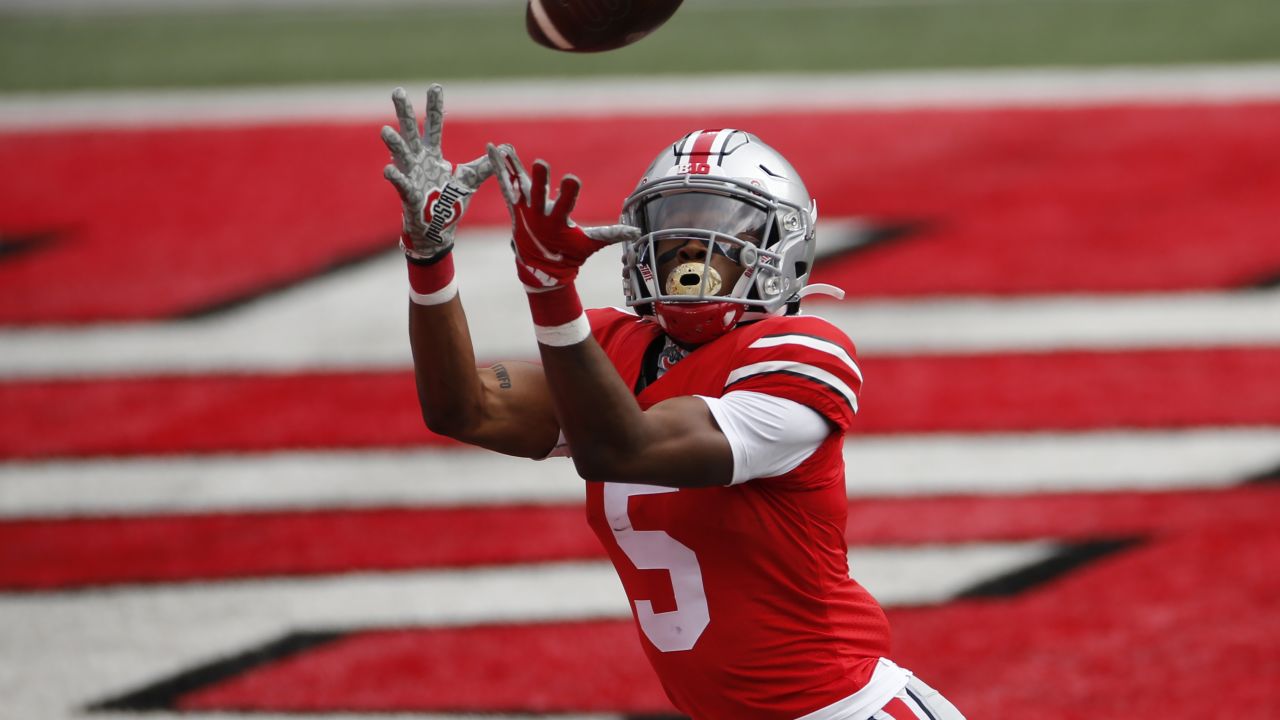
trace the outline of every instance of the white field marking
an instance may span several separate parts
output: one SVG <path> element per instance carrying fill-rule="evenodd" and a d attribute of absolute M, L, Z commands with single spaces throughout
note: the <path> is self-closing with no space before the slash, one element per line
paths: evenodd
<path fill-rule="evenodd" d="M 274 641 L 289 631 L 363 628 L 378 626 L 439 626 L 628 617 L 628 605 L 613 569 L 604 562 L 582 562 L 431 572 L 373 574 L 131 587 L 88 592 L 0 594 L 0 639 L 5 657 L 23 660 L 0 664 L 0 697 L 13 718 L 51 718 L 185 670 Z M 1048 558 L 1058 547 L 1051 542 L 1027 542 L 854 549 L 849 562 L 858 580 L 886 605 L 941 603 L 973 584 Z"/>
<path fill-rule="evenodd" d="M 565 459 L 536 462 L 478 450 L 453 450 L 289 452 L 263 454 L 70 460 L 0 463 L 0 520 L 165 513 L 400 507 L 469 507 L 521 504 L 537 505 L 581 503 L 585 486 Z M 933 495 L 1148 490 L 1226 487 L 1280 466 L 1280 427 L 1079 433 L 951 434 L 851 437 L 844 446 L 850 498 Z"/>
<path fill-rule="evenodd" d="M 954 297 L 913 301 L 812 302 L 806 312 L 825 318 L 845 331 L 855 342 L 861 356 L 893 354 L 931 354 L 1085 350 L 1109 351 L 1232 345 L 1272 346 L 1280 342 L 1280 290 L 1263 291 L 1150 293 L 1106 296 L 1037 296 L 1002 299 L 979 297 Z"/>
<path fill-rule="evenodd" d="M 446 101 L 450 120 L 667 115 L 684 113 L 694 106 L 701 112 L 761 112 L 759 97 L 769 97 L 769 113 L 806 113 L 818 110 L 882 110 L 927 108 L 1069 107 L 1117 104 L 1234 103 L 1280 99 L 1280 63 L 1252 64 L 974 70 L 899 71 L 849 74 L 777 74 L 617 77 L 578 79 L 540 79 L 446 82 Z M 305 121 L 394 121 L 390 94 L 396 83 L 406 86 L 420 109 L 428 82 L 399 80 L 376 84 L 315 85 L 222 89 L 182 89 L 0 94 L 0 130 L 43 130 L 78 128 L 287 124 Z"/>
<path fill-rule="evenodd" d="M 408 291 L 403 260 L 396 251 L 371 261 L 310 280 L 213 317 L 177 322 L 108 323 L 76 327 L 0 328 L 0 379 L 117 376 L 177 373 L 409 368 L 411 363 L 407 333 Z M 1000 352 L 1280 344 L 1280 289 L 1242 292 L 1187 292 L 1105 296 L 959 297 L 884 301 L 810 302 L 805 308 L 841 327 L 855 342 L 860 355 Z M 477 358 L 483 363 L 537 358 L 537 348 L 524 294 L 516 279 L 505 232 L 483 231 L 461 235 L 456 250 L 460 294 L 470 322 Z M 623 302 L 619 249 L 607 249 L 590 258 L 576 282 L 586 307 L 614 306 Z"/>

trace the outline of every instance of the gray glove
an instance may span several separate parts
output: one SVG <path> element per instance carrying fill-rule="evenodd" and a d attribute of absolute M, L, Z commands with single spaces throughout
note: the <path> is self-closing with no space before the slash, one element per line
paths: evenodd
<path fill-rule="evenodd" d="M 484 156 L 455 168 L 442 157 L 441 140 L 443 121 L 443 87 L 433 83 L 427 90 L 427 109 L 425 123 L 426 143 L 419 132 L 417 117 L 404 89 L 396 88 L 392 95 L 399 123 L 399 132 L 388 126 L 382 128 L 381 137 L 391 154 L 393 162 L 384 168 L 384 176 L 396 189 L 402 201 L 403 217 L 401 247 L 411 259 L 429 261 L 446 253 L 452 248 L 455 229 L 474 192 L 493 172 L 489 158 Z"/>

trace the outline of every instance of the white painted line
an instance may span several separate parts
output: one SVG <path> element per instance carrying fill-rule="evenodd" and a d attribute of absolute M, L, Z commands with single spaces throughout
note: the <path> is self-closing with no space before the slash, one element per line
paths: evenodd
<path fill-rule="evenodd" d="M 858 497 L 951 494 L 989 494 L 1055 492 L 1091 492 L 1227 487 L 1280 466 L 1280 428 L 1251 428 L 1229 429 L 1200 428 L 1170 431 L 1121 431 L 1074 433 L 954 434 L 886 436 L 850 439 L 845 448 L 849 496 Z"/>
<path fill-rule="evenodd" d="M 411 365 L 406 329 L 407 291 L 402 258 L 392 250 L 382 257 L 293 287 L 214 317 L 182 322 L 130 323 L 0 330 L 0 379 L 175 373 L 407 368 Z M 1222 345 L 1275 345 L 1280 343 L 1280 290 L 1219 293 L 1195 292 L 1141 295 L 933 299 L 893 301 L 812 302 L 807 309 L 843 328 L 855 342 L 861 355 L 1200 347 Z M 470 320 L 477 356 L 482 362 L 536 358 L 536 345 L 526 301 L 515 275 L 504 231 L 475 231 L 460 235 L 456 251 L 460 292 Z M 622 304 L 619 250 L 609 249 L 590 258 L 576 283 L 588 308 Z"/>
<path fill-rule="evenodd" d="M 439 506 L 581 503 L 585 496 L 584 485 L 567 459 L 535 461 L 479 450 L 437 450 L 297 453 L 289 452 L 226 456 L 153 457 L 41 462 L 0 463 L 0 518 L 51 516 L 321 508 L 348 509 L 394 506 Z"/>
<path fill-rule="evenodd" d="M 356 452 L 340 451 L 0 463 L 0 519 L 193 512 L 401 507 L 490 506 L 520 504 L 573 504 L 582 502 L 585 488 L 567 459 L 533 462 L 476 449 Z M 852 436 L 845 445 L 849 497 L 860 498 L 931 495 L 1143 490 L 1226 487 L 1280 466 L 1280 428 L 1204 429 L 1177 431 L 952 435 Z"/>
<path fill-rule="evenodd" d="M 0 594 L 0 638 L 5 656 L 23 660 L 0 664 L 0 687 L 6 710 L 16 718 L 61 718 L 89 703 L 132 690 L 187 669 L 256 647 L 294 631 L 405 625 L 437 626 L 628 617 L 628 605 L 612 569 L 604 561 L 397 574 L 352 574 L 329 577 L 130 587 L 97 592 Z M 1057 547 L 1048 541 L 889 548 L 858 548 L 849 556 L 856 578 L 886 605 L 915 605 L 942 602 L 968 586 L 1049 557 Z"/>
<path fill-rule="evenodd" d="M 449 119 L 645 116 L 686 113 L 695 100 L 700 112 L 760 112 L 759 97 L 769 97 L 770 112 L 803 113 L 819 110 L 883 110 L 916 108 L 1063 107 L 1120 104 L 1235 103 L 1280 99 L 1280 63 L 1249 64 L 879 72 L 851 74 L 755 74 L 658 78 L 629 76 L 576 79 L 545 79 L 445 82 Z M 48 130 L 62 128 L 148 127 L 186 125 L 252 125 L 322 120 L 393 122 L 390 92 L 398 84 L 410 90 L 420 109 L 429 79 L 390 79 L 384 83 L 213 89 L 92 91 L 0 94 L 0 129 Z"/>
<path fill-rule="evenodd" d="M 1078 350 L 1126 350 L 1233 345 L 1273 346 L 1280 342 L 1280 291 L 1150 293 L 1107 296 L 1036 296 L 1005 299 L 958 297 L 912 301 L 878 301 L 843 303 L 813 303 L 807 310 L 840 326 L 856 342 L 860 355 L 891 354 L 932 354 Z"/>

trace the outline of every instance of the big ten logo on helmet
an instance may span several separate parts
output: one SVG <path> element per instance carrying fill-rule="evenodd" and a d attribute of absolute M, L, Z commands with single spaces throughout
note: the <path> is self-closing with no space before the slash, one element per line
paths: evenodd
<path fill-rule="evenodd" d="M 452 183 L 445 185 L 443 189 L 434 190 L 428 195 L 424 210 L 424 219 L 428 225 L 426 236 L 428 240 L 439 243 L 443 241 L 441 235 L 446 229 L 457 222 L 462 214 L 462 199 L 467 195 L 468 191 Z"/>
<path fill-rule="evenodd" d="M 681 175 L 686 175 L 697 174 L 706 175 L 711 173 L 711 166 L 705 162 L 690 162 L 683 164 L 677 165 L 676 170 L 676 174 Z"/>
<path fill-rule="evenodd" d="M 572 14 L 575 21 L 591 30 L 600 30 L 631 12 L 632 0 L 579 0 L 578 2 L 566 3 L 565 8 Z"/>

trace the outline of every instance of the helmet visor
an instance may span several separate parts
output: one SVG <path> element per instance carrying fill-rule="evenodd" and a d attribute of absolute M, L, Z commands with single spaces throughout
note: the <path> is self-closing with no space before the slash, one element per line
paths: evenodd
<path fill-rule="evenodd" d="M 725 236 L 760 247 L 766 239 L 771 214 L 763 208 L 734 197 L 703 192 L 681 192 L 658 196 L 644 203 L 638 214 L 641 232 L 645 234 L 661 231 L 690 230 L 693 237 L 706 237 L 710 234 Z M 717 243 L 717 249 L 736 261 L 742 246 L 738 243 Z M 678 233 L 664 232 L 666 238 L 678 237 Z"/>

